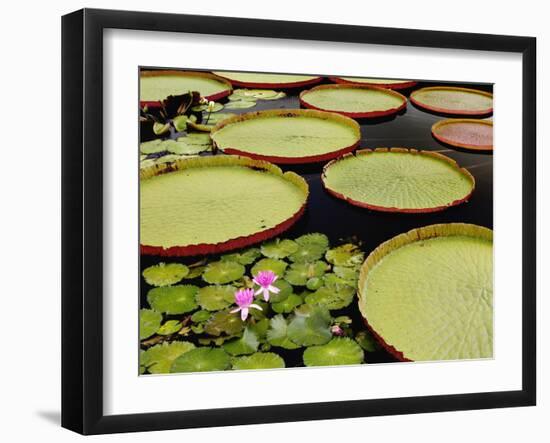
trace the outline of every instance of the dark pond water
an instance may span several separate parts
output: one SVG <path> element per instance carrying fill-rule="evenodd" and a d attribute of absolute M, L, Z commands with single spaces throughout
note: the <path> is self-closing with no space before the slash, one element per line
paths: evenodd
<path fill-rule="evenodd" d="M 301 166 L 282 166 L 282 170 L 292 170 L 302 175 L 310 185 L 310 198 L 305 214 L 301 220 L 282 236 L 292 238 L 311 232 L 322 232 L 330 238 L 331 244 L 336 244 L 352 237 L 358 238 L 362 243 L 362 248 L 367 254 L 381 243 L 396 235 L 411 229 L 437 223 L 460 222 L 477 224 L 493 229 L 493 155 L 460 151 L 442 144 L 433 138 L 430 130 L 433 123 L 445 117 L 420 110 L 409 102 L 405 111 L 393 118 L 360 121 L 362 134 L 361 148 L 392 147 L 403 147 L 437 151 L 449 156 L 471 172 L 476 181 L 476 188 L 469 202 L 437 213 L 429 214 L 397 214 L 376 212 L 352 206 L 331 196 L 323 189 L 320 178 L 320 173 L 324 163 Z M 267 109 L 300 108 L 296 91 L 283 99 L 272 101 L 259 100 L 254 108 L 243 110 L 220 111 L 240 113 Z M 354 332 L 363 329 L 361 317 L 355 303 L 349 307 L 340 311 L 332 311 L 333 315 L 349 315 L 353 320 Z M 287 366 L 302 366 L 302 350 L 280 352 L 277 347 L 277 351 L 284 358 Z M 384 351 L 366 354 L 366 359 L 369 363 L 392 362 L 396 360 Z M 158 257 L 141 256 L 141 270 L 159 261 Z M 452 84 L 492 92 L 492 85 L 470 84 Z M 142 306 L 147 307 L 146 296 L 149 287 L 142 282 L 140 296 Z M 412 90 L 427 86 L 440 85 L 445 83 L 421 83 Z M 401 91 L 408 96 L 411 90 Z"/>

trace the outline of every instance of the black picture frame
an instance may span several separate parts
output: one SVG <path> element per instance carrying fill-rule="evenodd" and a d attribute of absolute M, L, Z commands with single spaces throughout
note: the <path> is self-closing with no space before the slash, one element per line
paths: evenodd
<path fill-rule="evenodd" d="M 536 82 L 536 38 L 524 37 L 400 29 L 188 15 L 84 9 L 62 17 L 62 426 L 83 434 L 94 434 L 325 419 L 525 406 L 536 405 Z M 102 138 L 103 31 L 108 28 L 293 39 L 508 52 L 521 54 L 523 67 L 522 164 L 523 199 L 522 318 L 522 390 L 512 391 L 298 404 L 105 416 L 103 410 L 103 302 L 102 298 L 103 236 L 103 161 Z"/>

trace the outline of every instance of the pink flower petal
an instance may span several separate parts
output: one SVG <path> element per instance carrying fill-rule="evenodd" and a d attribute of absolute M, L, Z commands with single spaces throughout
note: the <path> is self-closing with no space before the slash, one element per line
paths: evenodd
<path fill-rule="evenodd" d="M 242 308 L 241 311 L 241 317 L 242 321 L 245 321 L 247 319 L 249 310 L 248 308 Z"/>
<path fill-rule="evenodd" d="M 262 307 L 256 304 L 251 304 L 250 307 L 258 310 L 263 311 Z"/>
<path fill-rule="evenodd" d="M 274 286 L 270 285 L 267 289 L 271 292 L 275 293 L 273 294 L 278 294 L 280 291 L 280 289 Z"/>

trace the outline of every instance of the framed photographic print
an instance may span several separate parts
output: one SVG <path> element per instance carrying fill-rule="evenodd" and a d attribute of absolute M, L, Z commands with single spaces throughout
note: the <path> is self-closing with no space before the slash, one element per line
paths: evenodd
<path fill-rule="evenodd" d="M 62 426 L 84 434 L 92 434 L 535 405 L 536 398 L 535 285 L 535 38 L 137 12 L 82 10 L 63 17 L 63 359 Z"/>

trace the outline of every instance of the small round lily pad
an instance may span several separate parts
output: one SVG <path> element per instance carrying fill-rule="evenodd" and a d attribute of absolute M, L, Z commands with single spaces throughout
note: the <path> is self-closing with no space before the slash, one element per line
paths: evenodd
<path fill-rule="evenodd" d="M 466 169 L 462 168 L 451 158 L 435 152 L 401 148 L 383 148 L 374 150 L 367 149 L 359 151 L 354 155 L 348 155 L 326 165 L 321 176 L 325 189 L 332 195 L 356 206 L 386 212 L 420 213 L 440 211 L 465 202 L 469 199 L 475 188 L 475 179 Z"/>
<path fill-rule="evenodd" d="M 259 352 L 251 355 L 237 358 L 233 361 L 233 369 L 236 370 L 263 369 L 270 369 L 285 368 L 285 362 L 278 354 L 270 352 Z"/>
<path fill-rule="evenodd" d="M 306 296 L 304 301 L 308 304 L 323 306 L 330 310 L 341 309 L 350 305 L 354 299 L 355 293 L 355 289 L 346 285 L 344 285 L 337 288 L 335 287 L 322 287 L 313 293 Z"/>
<path fill-rule="evenodd" d="M 294 262 L 298 262 L 302 263 L 307 262 L 312 262 L 321 258 L 322 258 L 329 245 L 329 241 L 326 235 L 319 233 L 313 233 L 309 234 L 306 234 L 294 240 L 299 246 L 298 250 L 290 255 L 289 259 Z"/>
<path fill-rule="evenodd" d="M 156 333 L 160 327 L 162 319 L 162 315 L 158 312 L 148 309 L 141 309 L 139 317 L 140 321 L 139 333 L 140 335 L 140 340 L 146 339 Z"/>
<path fill-rule="evenodd" d="M 295 316 L 290 322 L 288 326 L 287 333 L 289 339 L 298 345 L 307 346 L 318 345 L 327 343 L 333 337 L 330 329 L 331 319 L 329 311 L 325 308 L 321 306 L 309 306 L 302 310 L 296 310 Z"/>
<path fill-rule="evenodd" d="M 289 339 L 287 334 L 288 326 L 287 321 L 283 315 L 277 315 L 269 320 L 270 326 L 267 332 L 267 340 L 271 345 L 291 350 L 299 348 L 300 346 Z"/>
<path fill-rule="evenodd" d="M 191 321 L 195 323 L 198 323 L 203 322 L 207 320 L 211 317 L 212 313 L 206 310 L 200 310 L 196 312 L 191 316 Z M 199 292 L 200 294 L 200 289 Z"/>
<path fill-rule="evenodd" d="M 215 103 L 211 106 L 208 104 L 204 104 L 195 106 L 191 108 L 192 111 L 199 112 L 203 111 L 212 112 L 217 112 L 223 109 L 224 109 L 224 105 L 220 103 L 216 102 L 213 102 Z"/>
<path fill-rule="evenodd" d="M 196 301 L 196 295 L 198 291 L 198 287 L 193 285 L 176 285 L 174 286 L 169 286 L 153 288 L 148 292 L 147 297 L 148 302 L 155 311 L 171 314 L 180 314 L 192 311 L 196 309 L 198 305 Z"/>
<path fill-rule="evenodd" d="M 303 356 L 303 361 L 306 366 L 325 366 L 348 365 L 353 365 L 362 363 L 364 355 L 360 346 L 354 341 L 348 338 L 339 337 L 334 338 L 324 345 L 310 347 L 305 350 Z"/>
<path fill-rule="evenodd" d="M 227 102 L 226 109 L 243 109 L 250 108 L 256 106 L 256 102 L 250 101 L 232 101 L 228 103 Z"/>
<path fill-rule="evenodd" d="M 234 295 L 236 288 L 230 285 L 213 285 L 209 286 L 203 287 L 198 290 L 196 299 L 201 308 L 210 311 L 216 311 L 225 309 L 235 302 Z"/>
<path fill-rule="evenodd" d="M 219 348 L 200 347 L 191 350 L 181 355 L 175 359 L 171 367 L 171 373 L 186 372 L 224 371 L 223 370 L 229 369 L 231 364 L 229 355 L 224 350 Z"/>
<path fill-rule="evenodd" d="M 191 137 L 180 137 L 167 146 L 167 151 L 175 154 L 182 155 L 194 155 L 206 151 L 211 148 L 211 143 L 201 143 L 197 141 Z"/>
<path fill-rule="evenodd" d="M 161 152 L 165 150 L 163 146 L 162 141 L 161 139 L 155 139 L 150 141 L 144 142 L 140 144 L 140 152 L 143 154 L 153 154 Z"/>
<path fill-rule="evenodd" d="M 305 286 L 309 279 L 316 277 L 318 278 L 323 276 L 327 269 L 327 264 L 322 261 L 314 261 L 316 262 L 304 263 L 301 262 L 297 263 L 292 263 L 285 273 L 285 279 L 291 284 L 295 286 Z"/>
<path fill-rule="evenodd" d="M 181 355 L 195 348 L 195 345 L 189 342 L 183 341 L 176 341 L 169 343 L 165 342 L 151 347 L 145 351 L 140 356 L 140 365 L 145 367 L 150 374 L 158 374 L 169 373 L 173 362 L 177 358 Z"/>
<path fill-rule="evenodd" d="M 253 276 L 257 275 L 261 271 L 270 271 L 274 272 L 277 276 L 281 276 L 284 274 L 285 270 L 288 265 L 285 261 L 276 259 L 265 258 L 260 260 L 252 267 L 251 272 Z"/>
<path fill-rule="evenodd" d="M 221 261 L 209 263 L 206 267 L 202 275 L 204 281 L 211 284 L 225 284 L 239 279 L 245 274 L 245 267 L 239 263 L 231 261 L 225 261 Z"/>
<path fill-rule="evenodd" d="M 181 322 L 177 320 L 169 320 L 164 323 L 161 326 L 157 332 L 157 334 L 162 335 L 170 335 L 174 334 L 179 331 L 182 327 L 183 326 L 182 322 Z"/>
<path fill-rule="evenodd" d="M 221 255 L 221 260 L 235 261 L 243 265 L 249 265 L 255 262 L 261 255 L 259 248 L 248 248 L 248 249 L 241 251 L 233 253 Z"/>
<path fill-rule="evenodd" d="M 289 294 L 284 300 L 277 302 L 273 302 L 271 305 L 272 309 L 277 313 L 288 313 L 293 312 L 295 308 L 299 306 L 303 303 L 303 299 L 298 295 L 294 294 Z"/>
<path fill-rule="evenodd" d="M 269 299 L 271 303 L 276 303 L 281 302 L 285 300 L 292 294 L 293 290 L 292 286 L 285 280 L 281 279 L 277 279 L 272 285 L 279 289 L 279 293 L 271 293 Z"/>
<path fill-rule="evenodd" d="M 265 257 L 277 259 L 282 259 L 287 257 L 291 254 L 296 252 L 299 248 L 298 244 L 294 241 L 289 239 L 282 239 L 278 238 L 268 242 L 263 243 L 261 246 L 261 252 Z"/>
<path fill-rule="evenodd" d="M 224 343 L 223 347 L 226 352 L 233 356 L 242 355 L 252 354 L 258 350 L 259 345 L 259 341 L 257 336 L 251 329 L 247 328 L 244 331 L 242 336 L 240 337 Z"/>
<path fill-rule="evenodd" d="M 159 263 L 159 264 L 146 268 L 142 274 L 145 280 L 149 285 L 156 286 L 164 286 L 176 284 L 182 280 L 189 272 L 189 268 L 183 264 L 177 263 L 171 263 L 167 264 L 163 263 Z"/>
<path fill-rule="evenodd" d="M 325 257 L 328 262 L 334 265 L 351 267 L 361 265 L 364 259 L 364 254 L 356 244 L 347 243 L 331 249 L 326 252 Z"/>
<path fill-rule="evenodd" d="M 207 334 L 214 336 L 226 335 L 230 336 L 238 334 L 245 328 L 245 324 L 241 319 L 239 313 L 232 313 L 228 310 L 223 311 L 219 311 L 213 314 L 205 323 L 205 327 L 204 329 Z"/>

